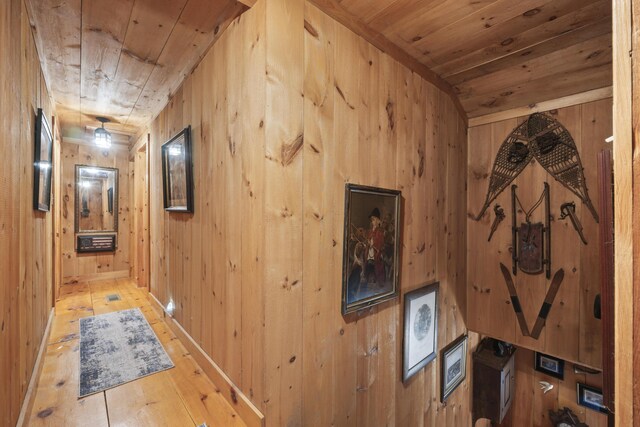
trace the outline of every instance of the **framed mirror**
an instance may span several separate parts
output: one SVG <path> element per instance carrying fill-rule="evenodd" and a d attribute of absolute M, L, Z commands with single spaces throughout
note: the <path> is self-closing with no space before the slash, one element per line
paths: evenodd
<path fill-rule="evenodd" d="M 162 162 L 163 184 L 164 208 L 167 211 L 192 213 L 194 211 L 193 196 L 192 157 L 190 134 L 191 134 L 191 127 L 189 126 L 161 146 L 162 154 Z"/>
<path fill-rule="evenodd" d="M 118 169 L 81 165 L 76 165 L 75 174 L 75 233 L 94 232 L 116 232 L 118 228 Z"/>

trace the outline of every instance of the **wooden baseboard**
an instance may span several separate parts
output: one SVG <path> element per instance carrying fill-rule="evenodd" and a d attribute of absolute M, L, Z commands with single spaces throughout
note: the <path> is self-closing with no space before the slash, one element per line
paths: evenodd
<path fill-rule="evenodd" d="M 52 324 L 54 316 L 54 308 L 51 308 L 46 328 L 41 341 L 40 346 L 28 387 L 23 402 L 18 420 L 16 424 L 17 427 L 21 427 L 25 424 L 27 416 L 31 413 L 34 403 L 35 393 L 40 375 L 43 367 L 44 357 L 49 339 Z"/>
<path fill-rule="evenodd" d="M 102 280 L 108 280 L 124 278 L 129 278 L 130 274 L 129 270 L 119 270 L 121 271 L 116 271 L 99 273 L 87 275 L 69 276 L 64 277 L 62 283 L 65 285 L 78 283 L 83 282 L 88 282 Z"/>
<path fill-rule="evenodd" d="M 227 401 L 238 413 L 244 422 L 250 427 L 264 427 L 265 423 L 265 419 L 263 414 L 258 409 L 241 391 L 224 372 L 206 353 L 171 315 L 167 313 L 164 307 L 153 294 L 147 293 L 149 300 L 156 311 L 162 316 L 173 332 L 177 336 L 199 365 L 212 381 Z"/>

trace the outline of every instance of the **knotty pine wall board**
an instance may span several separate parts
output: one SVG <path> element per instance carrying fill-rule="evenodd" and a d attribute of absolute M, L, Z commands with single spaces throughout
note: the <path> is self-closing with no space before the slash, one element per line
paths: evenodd
<path fill-rule="evenodd" d="M 0 140 L 0 155 L 4 161 L 0 173 L 0 269 L 2 278 L 0 288 L 0 425 L 15 425 L 33 370 L 39 346 L 44 334 L 53 300 L 53 213 L 33 211 L 33 167 L 35 123 L 37 109 L 42 107 L 50 124 L 54 113 L 53 104 L 43 76 L 25 6 L 21 0 L 10 0 L 0 4 L 0 52 L 2 59 L 0 63 L 0 125 L 3 130 Z M 56 198 L 52 196 L 52 203 L 56 204 Z M 58 150 L 56 141 L 53 152 Z"/>
<path fill-rule="evenodd" d="M 465 218 L 458 213 L 466 211 L 465 178 L 467 128 L 448 96 L 308 3 L 295 2 L 285 7 L 281 0 L 262 0 L 230 25 L 150 126 L 151 291 L 164 305 L 175 302 L 174 317 L 266 416 L 267 425 L 441 425 L 470 425 L 470 384 L 466 380 L 444 405 L 440 404 L 439 358 L 405 385 L 401 383 L 403 320 L 402 297 L 345 318 L 340 313 L 344 195 L 344 183 L 350 182 L 401 189 L 404 196 L 403 235 L 400 290 L 402 295 L 429 282 L 440 281 L 439 349 L 466 331 Z M 162 205 L 160 145 L 189 124 L 193 128 L 195 213 L 189 214 L 166 213 Z M 470 334 L 469 350 L 474 348 L 478 336 Z"/>
<path fill-rule="evenodd" d="M 511 188 L 505 189 L 478 223 L 472 219 L 483 204 L 495 155 L 508 134 L 527 117 L 522 117 L 469 128 L 467 249 L 468 299 L 475 302 L 468 306 L 469 329 L 528 348 L 597 368 L 601 367 L 601 322 L 593 317 L 594 298 L 600 291 L 599 243 L 598 225 L 581 201 L 546 172 L 537 162 L 533 161 L 514 182 L 518 187 L 518 196 L 526 208 L 531 208 L 541 194 L 545 180 L 550 185 L 551 203 L 552 274 L 560 268 L 564 268 L 565 276 L 539 340 L 521 336 L 505 283 L 499 269 L 500 262 L 511 268 Z M 590 196 L 594 206 L 598 206 L 597 152 L 610 147 L 604 140 L 612 133 L 612 99 L 602 100 L 551 111 L 551 115 L 562 123 L 572 135 L 579 151 Z M 550 282 L 544 275 L 532 276 L 519 272 L 514 279 L 526 319 L 531 328 L 534 323 Z M 560 221 L 560 204 L 575 200 L 577 216 L 583 226 L 588 245 L 583 245 L 568 219 Z M 493 206 L 496 202 L 503 207 L 506 217 L 490 242 L 486 241 L 494 217 Z M 544 221 L 544 205 L 532 215 L 532 222 Z M 523 222 L 524 214 L 519 210 L 518 223 Z"/>
<path fill-rule="evenodd" d="M 116 145 L 106 150 L 90 144 L 81 144 L 65 140 L 62 144 L 62 192 L 61 196 L 62 258 L 63 283 L 74 283 L 80 280 L 94 280 L 109 276 L 129 277 L 130 263 L 130 230 L 129 161 L 127 149 Z M 75 168 L 77 164 L 118 169 L 118 219 L 117 248 L 115 252 L 91 253 L 84 253 L 78 254 L 75 249 L 76 239 L 74 220 L 75 204 Z"/>

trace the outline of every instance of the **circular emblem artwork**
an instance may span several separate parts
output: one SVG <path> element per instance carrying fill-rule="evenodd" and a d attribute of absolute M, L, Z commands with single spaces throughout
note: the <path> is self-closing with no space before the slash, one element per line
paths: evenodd
<path fill-rule="evenodd" d="M 430 329 L 431 324 L 432 320 L 432 315 L 431 310 L 427 304 L 423 304 L 419 309 L 416 315 L 413 329 L 415 337 L 420 341 L 426 338 Z"/>

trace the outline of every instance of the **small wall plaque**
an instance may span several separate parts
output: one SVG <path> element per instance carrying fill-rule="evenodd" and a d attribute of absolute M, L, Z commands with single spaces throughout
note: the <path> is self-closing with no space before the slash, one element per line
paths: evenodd
<path fill-rule="evenodd" d="M 116 248 L 116 234 L 107 235 L 102 234 L 98 235 L 77 235 L 77 245 L 76 249 L 78 253 L 108 252 L 113 252 Z"/>

